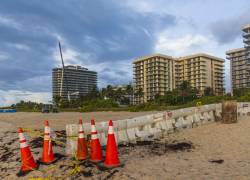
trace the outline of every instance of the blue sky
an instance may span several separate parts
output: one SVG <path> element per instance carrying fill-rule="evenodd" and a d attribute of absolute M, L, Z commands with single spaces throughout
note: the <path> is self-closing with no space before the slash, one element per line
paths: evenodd
<path fill-rule="evenodd" d="M 12 104 L 22 99 L 43 102 L 48 102 L 51 98 L 51 68 L 61 66 L 57 44 L 59 39 L 62 44 L 64 57 L 67 64 L 78 64 L 98 72 L 99 88 L 108 84 L 124 84 L 132 81 L 132 62 L 135 58 L 155 53 L 162 53 L 176 57 L 199 52 L 205 52 L 225 59 L 225 50 L 242 47 L 241 28 L 243 24 L 250 23 L 250 5 L 249 0 L 149 0 L 125 0 L 121 1 L 115 0 L 53 0 L 47 1 L 29 0 L 6 0 L 1 2 L 0 11 L 0 106 Z M 230 91 L 229 72 L 229 63 L 226 62 L 226 88 Z"/>

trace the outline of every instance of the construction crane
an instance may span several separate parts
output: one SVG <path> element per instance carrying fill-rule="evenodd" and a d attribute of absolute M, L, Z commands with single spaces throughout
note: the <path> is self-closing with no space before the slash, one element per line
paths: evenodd
<path fill-rule="evenodd" d="M 64 82 L 63 81 L 65 78 L 66 84 L 66 88 L 68 97 L 68 101 L 70 101 L 70 93 L 68 87 L 67 79 L 66 76 L 64 77 L 64 73 L 65 69 L 63 57 L 61 47 L 60 40 L 58 44 L 59 45 L 60 57 L 61 57 L 62 67 L 61 83 L 60 90 L 60 97 L 62 97 L 62 93 L 63 85 Z"/>
<path fill-rule="evenodd" d="M 79 91 L 74 92 L 70 92 L 69 89 L 66 75 L 64 78 L 64 75 L 65 69 L 64 62 L 62 52 L 62 50 L 61 45 L 59 40 L 59 48 L 60 54 L 62 65 L 62 73 L 61 78 L 62 76 L 61 80 L 60 93 L 60 97 L 62 97 L 62 93 L 63 85 L 64 82 L 62 81 L 65 79 L 67 94 L 67 98 L 70 103 L 71 100 L 71 96 L 74 95 L 79 95 Z"/>

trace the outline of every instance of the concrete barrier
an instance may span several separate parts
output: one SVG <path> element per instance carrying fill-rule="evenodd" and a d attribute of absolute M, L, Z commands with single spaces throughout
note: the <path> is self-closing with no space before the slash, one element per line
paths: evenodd
<path fill-rule="evenodd" d="M 136 141 L 147 140 L 151 139 L 158 138 L 166 134 L 173 133 L 174 131 L 178 131 L 184 128 L 191 128 L 217 120 L 221 118 L 221 103 L 217 104 L 214 104 L 196 107 L 186 108 L 177 110 L 169 111 L 162 112 L 154 114 L 127 119 L 114 121 L 114 128 L 116 140 L 118 144 L 135 143 Z M 76 150 L 76 146 L 78 131 L 78 124 L 67 124 L 66 127 L 67 140 L 66 147 L 66 154 L 70 155 L 74 154 Z M 108 125 L 107 122 L 97 122 L 96 126 L 101 145 L 106 146 Z M 238 113 L 241 117 L 250 113 L 250 103 L 238 103 Z M 85 134 L 90 134 L 90 123 L 83 123 Z"/>

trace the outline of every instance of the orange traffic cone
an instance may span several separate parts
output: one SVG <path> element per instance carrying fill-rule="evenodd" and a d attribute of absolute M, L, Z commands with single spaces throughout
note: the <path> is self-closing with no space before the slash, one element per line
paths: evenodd
<path fill-rule="evenodd" d="M 44 135 L 43 152 L 41 162 L 45 164 L 49 164 L 55 161 L 54 155 L 53 153 L 51 137 L 49 123 L 47 120 L 43 123 L 45 124 Z"/>
<path fill-rule="evenodd" d="M 79 120 L 79 125 L 78 140 L 77 151 L 76 155 L 78 160 L 83 160 L 87 159 L 88 152 L 87 147 L 87 143 L 85 139 L 84 134 L 83 128 L 82 119 Z"/>
<path fill-rule="evenodd" d="M 20 145 L 20 150 L 22 165 L 19 173 L 20 175 L 26 172 L 36 169 L 38 166 L 35 161 L 32 155 L 28 144 L 23 133 L 24 132 L 21 127 L 18 129 Z"/>
<path fill-rule="evenodd" d="M 111 119 L 109 122 L 108 134 L 106 150 L 106 156 L 104 164 L 105 167 L 110 168 L 120 166 L 120 161 L 119 161 L 117 148 L 114 134 L 113 123 Z"/>
<path fill-rule="evenodd" d="M 98 138 L 94 119 L 92 119 L 91 122 L 91 157 L 90 161 L 95 162 L 99 162 L 103 160 L 102 150 L 101 147 L 100 142 Z"/>

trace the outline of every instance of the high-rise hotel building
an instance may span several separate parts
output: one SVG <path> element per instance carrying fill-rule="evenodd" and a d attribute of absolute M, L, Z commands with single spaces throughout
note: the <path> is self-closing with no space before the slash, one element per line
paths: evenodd
<path fill-rule="evenodd" d="M 188 81 L 192 87 L 197 89 L 202 95 L 206 87 L 210 87 L 216 95 L 222 95 L 224 92 L 224 59 L 218 58 L 210 55 L 204 54 L 196 54 L 188 56 L 178 58 L 174 58 L 170 56 L 159 54 L 154 55 L 145 57 L 137 59 L 133 62 L 134 68 L 135 92 L 142 91 L 142 95 L 135 95 L 135 104 L 146 102 L 155 98 L 156 95 L 164 95 L 167 91 L 171 91 L 176 88 L 184 81 Z"/>
<path fill-rule="evenodd" d="M 207 87 L 210 87 L 213 91 L 215 95 L 223 95 L 224 91 L 224 59 L 222 59 L 217 57 L 202 53 L 198 54 L 197 54 L 181 57 L 176 59 L 175 64 L 176 62 L 176 87 L 177 87 L 184 81 L 185 81 L 189 82 L 191 86 L 199 91 L 199 95 L 202 95 Z"/>
<path fill-rule="evenodd" d="M 77 99 L 81 96 L 83 96 L 87 94 L 92 90 L 94 86 L 97 86 L 97 73 L 93 71 L 91 71 L 86 68 L 80 66 L 76 66 L 68 65 L 70 66 L 65 66 L 64 71 L 63 68 L 54 68 L 52 71 L 52 85 L 53 95 L 53 99 L 54 101 L 56 97 L 60 97 L 64 100 L 72 100 Z"/>
<path fill-rule="evenodd" d="M 171 91 L 173 90 L 175 86 L 174 71 L 175 70 L 174 65 L 174 59 L 170 56 L 159 54 L 155 54 L 155 55 L 144 57 L 138 59 L 133 62 L 134 66 L 134 70 L 135 92 L 144 92 L 140 95 L 141 94 L 135 95 L 135 97 L 134 102 L 137 104 L 141 103 L 146 102 L 153 99 L 157 95 L 164 95 L 166 91 Z"/>
<path fill-rule="evenodd" d="M 250 24 L 248 25 L 247 25 L 242 28 L 243 34 L 243 38 L 244 46 L 243 48 L 233 49 L 226 52 L 227 58 L 229 61 L 230 59 L 231 79 L 232 90 L 246 88 L 250 88 Z"/>

